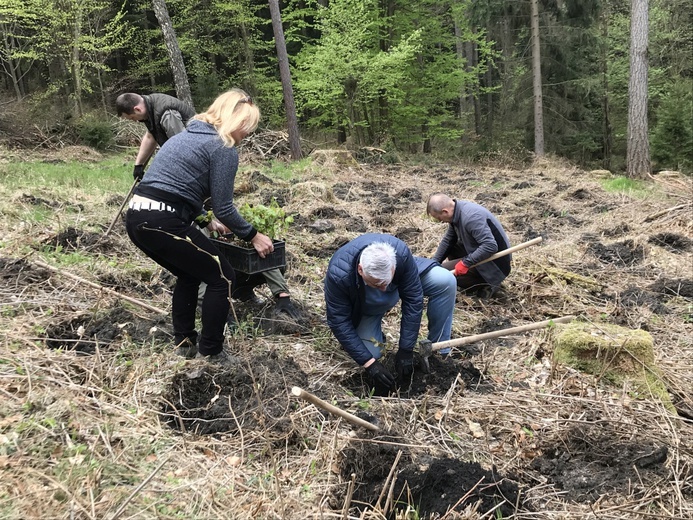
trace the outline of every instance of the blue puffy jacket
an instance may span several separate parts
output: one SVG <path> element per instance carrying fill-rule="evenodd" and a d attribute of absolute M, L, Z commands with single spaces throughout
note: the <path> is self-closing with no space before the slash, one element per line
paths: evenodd
<path fill-rule="evenodd" d="M 336 338 L 351 357 L 361 366 L 373 357 L 357 334 L 356 329 L 361 320 L 363 307 L 365 300 L 365 284 L 357 270 L 361 252 L 368 246 L 377 242 L 384 242 L 392 245 L 395 249 L 397 262 L 392 284 L 397 286 L 402 305 L 402 317 L 400 329 L 399 348 L 406 350 L 413 350 L 417 342 L 423 311 L 423 293 L 420 276 L 439 263 L 431 259 L 414 257 L 406 244 L 394 236 L 383 234 L 364 234 L 341 247 L 333 256 L 329 263 L 324 285 L 327 316 L 327 322 Z"/>

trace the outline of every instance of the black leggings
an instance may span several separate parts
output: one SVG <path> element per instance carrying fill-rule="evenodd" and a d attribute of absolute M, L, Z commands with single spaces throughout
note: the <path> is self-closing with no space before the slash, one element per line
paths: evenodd
<path fill-rule="evenodd" d="M 137 211 L 129 209 L 126 216 L 126 230 L 133 243 L 154 261 L 171 272 L 177 278 L 172 297 L 172 320 L 176 344 L 180 343 L 187 338 L 194 344 L 198 341 L 195 320 L 199 285 L 202 280 L 208 285 L 202 304 L 202 326 L 198 348 L 202 355 L 213 355 L 222 351 L 224 337 L 224 329 L 230 306 L 230 289 L 235 283 L 235 273 L 226 259 L 196 225 L 182 219 L 173 212 L 161 211 Z"/>

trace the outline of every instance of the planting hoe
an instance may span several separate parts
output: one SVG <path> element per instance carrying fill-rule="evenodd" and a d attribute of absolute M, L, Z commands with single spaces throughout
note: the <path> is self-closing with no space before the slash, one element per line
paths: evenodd
<path fill-rule="evenodd" d="M 429 340 L 423 340 L 419 342 L 419 353 L 421 357 L 424 372 L 428 373 L 430 369 L 428 358 L 435 352 L 445 348 L 469 344 L 480 341 L 542 328 L 558 323 L 568 323 L 574 319 L 574 316 L 567 316 L 558 318 L 537 322 L 531 324 L 484 333 L 435 343 L 433 343 Z"/>

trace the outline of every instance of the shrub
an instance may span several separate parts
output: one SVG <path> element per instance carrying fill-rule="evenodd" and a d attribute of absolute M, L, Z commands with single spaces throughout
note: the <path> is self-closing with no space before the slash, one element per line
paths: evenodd
<path fill-rule="evenodd" d="M 79 140 L 83 144 L 92 147 L 98 150 L 107 150 L 112 146 L 114 139 L 113 129 L 108 119 L 91 115 L 83 117 L 77 124 Z"/>

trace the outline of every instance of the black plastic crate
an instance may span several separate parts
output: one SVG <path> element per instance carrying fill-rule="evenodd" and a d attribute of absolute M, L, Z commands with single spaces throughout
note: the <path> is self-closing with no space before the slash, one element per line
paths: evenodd
<path fill-rule="evenodd" d="M 274 247 L 274 251 L 263 258 L 260 257 L 254 247 L 250 247 L 242 246 L 236 243 L 229 242 L 215 239 L 211 239 L 235 270 L 248 274 L 252 274 L 286 266 L 285 247 L 285 241 L 273 240 Z"/>

